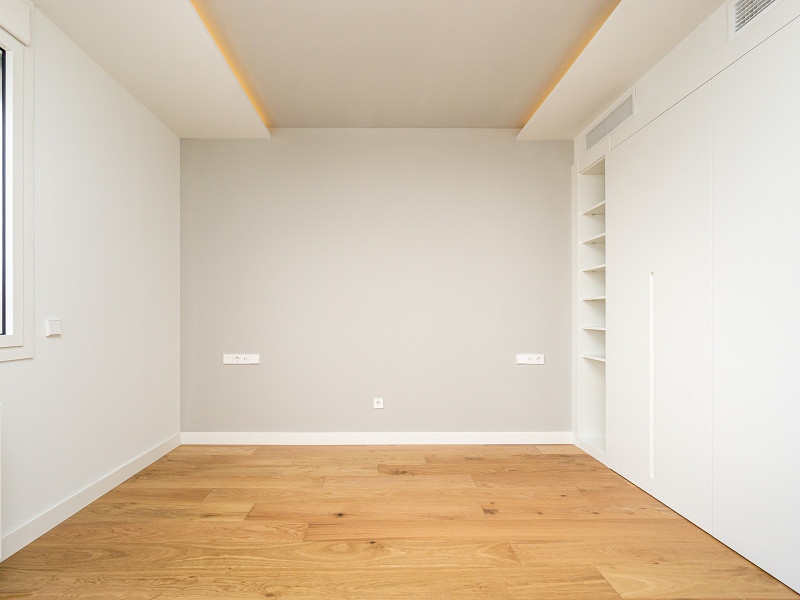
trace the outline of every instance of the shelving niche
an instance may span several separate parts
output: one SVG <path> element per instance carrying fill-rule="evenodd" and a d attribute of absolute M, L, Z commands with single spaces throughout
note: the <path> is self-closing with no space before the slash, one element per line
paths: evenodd
<path fill-rule="evenodd" d="M 605 454 L 606 419 L 606 290 L 605 163 L 603 159 L 578 175 L 577 180 L 577 229 L 579 244 L 578 251 L 578 354 L 578 444 L 588 451 L 601 455 Z"/>

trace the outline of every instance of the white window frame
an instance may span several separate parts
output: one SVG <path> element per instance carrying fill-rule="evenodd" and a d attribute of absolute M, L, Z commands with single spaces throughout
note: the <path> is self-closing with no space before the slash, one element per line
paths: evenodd
<path fill-rule="evenodd" d="M 5 128 L 5 176 L 6 306 L 6 335 L 0 335 L 0 362 L 33 357 L 33 196 L 32 192 L 33 138 L 32 122 L 33 114 L 33 79 L 32 50 L 28 47 L 30 30 L 24 35 L 20 35 L 19 20 L 15 18 L 9 23 L 3 22 L 8 13 L 0 16 L 0 46 L 5 52 L 6 69 Z M 10 15 L 17 18 L 20 13 Z"/>

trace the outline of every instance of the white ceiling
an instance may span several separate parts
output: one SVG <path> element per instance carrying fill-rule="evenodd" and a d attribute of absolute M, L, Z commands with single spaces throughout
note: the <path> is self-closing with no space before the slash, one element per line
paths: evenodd
<path fill-rule="evenodd" d="M 124 87 L 180 137 L 215 138 L 269 138 L 269 132 L 240 86 L 189 0 L 35 0 L 36 6 Z"/>
<path fill-rule="evenodd" d="M 620 0 L 193 0 L 196 7 L 229 58 L 249 84 L 271 127 L 468 127 L 521 128 L 528 119 L 538 99 L 543 96 Z"/>
<path fill-rule="evenodd" d="M 637 82 L 643 75 L 714 11 L 728 0 L 677 0 L 661 1 L 623 0 L 517 137 L 522 140 L 574 139 L 598 117 L 598 112 L 606 109 Z"/>
<path fill-rule="evenodd" d="M 602 110 L 629 88 L 659 59 L 726 0 L 370 0 L 192 0 L 154 0 L 34 0 L 37 7 L 180 137 L 270 137 L 259 113 L 273 127 L 523 127 L 519 139 L 573 139 Z M 228 64 L 232 64 L 253 99 L 252 104 Z M 560 82 L 553 87 L 588 41 L 588 46 Z M 617 8 L 593 40 L 592 35 L 618 3 Z"/>

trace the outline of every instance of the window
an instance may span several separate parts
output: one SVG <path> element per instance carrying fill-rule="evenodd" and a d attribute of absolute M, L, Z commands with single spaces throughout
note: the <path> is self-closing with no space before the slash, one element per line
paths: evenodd
<path fill-rule="evenodd" d="M 9 330 L 6 324 L 7 310 L 6 292 L 7 288 L 6 281 L 7 274 L 6 257 L 8 253 L 6 249 L 6 225 L 5 172 L 5 59 L 5 51 L 0 47 L 0 118 L 2 122 L 0 126 L 0 143 L 2 147 L 0 151 L 0 159 L 2 163 L 0 167 L 0 184 L 2 188 L 0 192 L 0 335 L 5 335 Z"/>
<path fill-rule="evenodd" d="M 26 45 L 29 40 L 29 22 L 27 32 L 19 24 L 25 20 L 14 18 L 11 23 L 0 22 L 0 94 L 1 98 L 0 113 L 1 159 L 0 230 L 0 361 L 28 358 L 33 356 L 32 283 L 32 148 L 31 107 L 32 71 L 30 67 L 31 51 Z M 9 11 L 13 17 L 29 15 L 29 11 L 16 13 Z"/>

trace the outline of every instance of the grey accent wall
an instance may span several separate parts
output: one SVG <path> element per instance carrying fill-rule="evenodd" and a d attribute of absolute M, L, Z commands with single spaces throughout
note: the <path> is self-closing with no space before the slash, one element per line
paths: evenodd
<path fill-rule="evenodd" d="M 181 141 L 182 361 L 182 431 L 570 431 L 570 215 L 572 144 L 568 142 L 518 142 L 513 130 L 278 130 L 270 141 L 234 140 L 185 140 Z M 222 366 L 222 353 L 260 353 L 260 366 Z M 515 353 L 545 352 L 545 366 L 515 366 Z M 372 409 L 372 397 L 383 397 L 386 409 Z"/>

